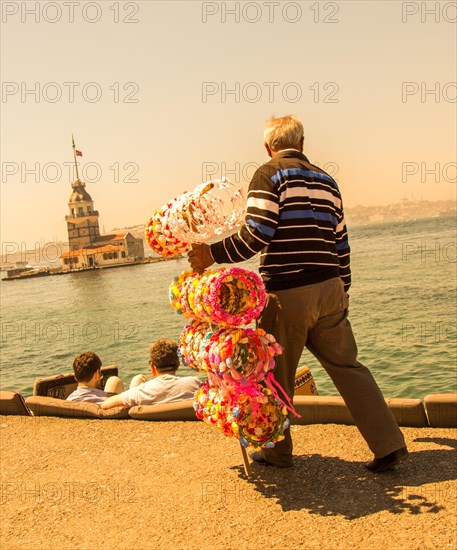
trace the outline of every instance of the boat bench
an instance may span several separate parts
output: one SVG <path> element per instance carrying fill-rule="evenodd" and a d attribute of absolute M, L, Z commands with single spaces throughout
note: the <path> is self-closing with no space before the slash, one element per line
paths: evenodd
<path fill-rule="evenodd" d="M 77 388 L 77 380 L 72 372 L 67 374 L 60 374 L 43 378 L 37 378 L 34 383 L 33 396 L 41 396 L 58 398 L 64 400 Z M 115 364 L 110 366 L 102 367 L 101 372 L 102 376 L 101 381 L 101 389 L 104 389 L 107 379 L 112 376 L 118 376 L 118 368 Z"/>
<path fill-rule="evenodd" d="M 79 418 L 121 419 L 131 418 L 136 420 L 155 421 L 197 421 L 192 400 L 155 405 L 144 405 L 133 407 L 129 410 L 118 408 L 104 410 L 97 404 L 82 402 L 71 402 L 51 397 L 33 396 L 26 399 L 25 403 L 36 416 L 57 416 Z M 397 398 L 385 399 L 399 426 L 404 427 L 439 427 L 450 428 L 457 427 L 457 394 L 436 394 L 426 396 L 425 403 L 418 399 Z M 342 398 L 334 396 L 295 396 L 293 405 L 302 418 L 292 417 L 291 422 L 296 425 L 325 424 L 327 423 L 353 425 L 353 420 Z"/>
<path fill-rule="evenodd" d="M 34 386 L 33 395 L 25 400 L 17 391 L 0 391 L 0 415 L 20 415 L 53 416 L 72 418 L 113 419 L 130 419 L 152 421 L 197 421 L 191 400 L 155 405 L 144 405 L 132 407 L 129 411 L 121 407 L 105 410 L 95 403 L 66 401 L 66 397 L 75 389 L 77 384 L 73 374 L 68 374 L 36 379 Z M 432 394 L 425 396 L 424 400 L 404 398 L 391 398 L 386 401 L 400 427 L 432 427 L 453 428 L 457 427 L 457 393 L 446 394 Z M 302 395 L 294 395 L 294 406 L 301 418 L 291 417 L 291 423 L 298 425 L 321 424 L 327 423 L 353 425 L 353 420 L 342 398 L 334 396 Z M 102 367 L 102 388 L 110 376 L 118 376 L 118 368 L 114 365 Z"/>
<path fill-rule="evenodd" d="M 0 415 L 11 415 L 28 416 L 32 416 L 32 413 L 26 404 L 22 395 L 15 391 L 0 391 Z"/>

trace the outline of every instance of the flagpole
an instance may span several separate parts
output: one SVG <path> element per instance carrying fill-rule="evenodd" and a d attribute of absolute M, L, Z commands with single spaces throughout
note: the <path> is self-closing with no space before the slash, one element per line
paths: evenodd
<path fill-rule="evenodd" d="M 76 174 L 76 181 L 80 182 L 79 181 L 79 176 L 77 164 L 76 155 L 75 144 L 73 134 L 72 135 L 72 144 L 74 155 L 74 159 Z"/>

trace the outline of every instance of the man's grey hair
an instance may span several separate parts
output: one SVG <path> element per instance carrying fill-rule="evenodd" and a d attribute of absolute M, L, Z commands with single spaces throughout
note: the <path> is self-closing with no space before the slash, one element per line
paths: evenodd
<path fill-rule="evenodd" d="M 304 129 L 302 123 L 298 117 L 292 115 L 288 115 L 283 117 L 277 118 L 273 117 L 266 121 L 264 127 L 264 142 L 274 151 L 278 151 L 289 148 L 295 148 L 300 145 L 300 141 L 304 136 Z"/>

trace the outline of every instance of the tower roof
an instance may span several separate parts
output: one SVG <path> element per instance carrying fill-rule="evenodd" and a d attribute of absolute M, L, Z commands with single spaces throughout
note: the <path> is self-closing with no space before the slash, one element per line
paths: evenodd
<path fill-rule="evenodd" d="M 72 184 L 73 191 L 70 197 L 69 201 L 70 203 L 77 202 L 86 201 L 93 202 L 91 197 L 88 193 L 85 188 L 85 183 L 77 179 Z"/>

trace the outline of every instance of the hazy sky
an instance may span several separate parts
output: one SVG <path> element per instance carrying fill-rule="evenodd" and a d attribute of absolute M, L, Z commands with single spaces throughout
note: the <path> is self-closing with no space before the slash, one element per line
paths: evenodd
<path fill-rule="evenodd" d="M 67 238 L 65 217 L 71 189 L 68 163 L 72 161 L 71 133 L 83 154 L 79 165 L 100 216 L 100 229 L 143 223 L 163 202 L 213 176 L 226 175 L 246 188 L 255 167 L 267 160 L 262 143 L 263 121 L 272 115 L 298 114 L 305 125 L 305 155 L 337 177 L 346 206 L 395 203 L 405 197 L 426 200 L 455 199 L 456 2 L 347 1 L 331 2 L 235 2 L 161 1 L 109 2 L 2 2 L 1 64 L 2 68 L 1 139 L 2 186 L 1 217 L 2 242 L 33 243 Z"/>

